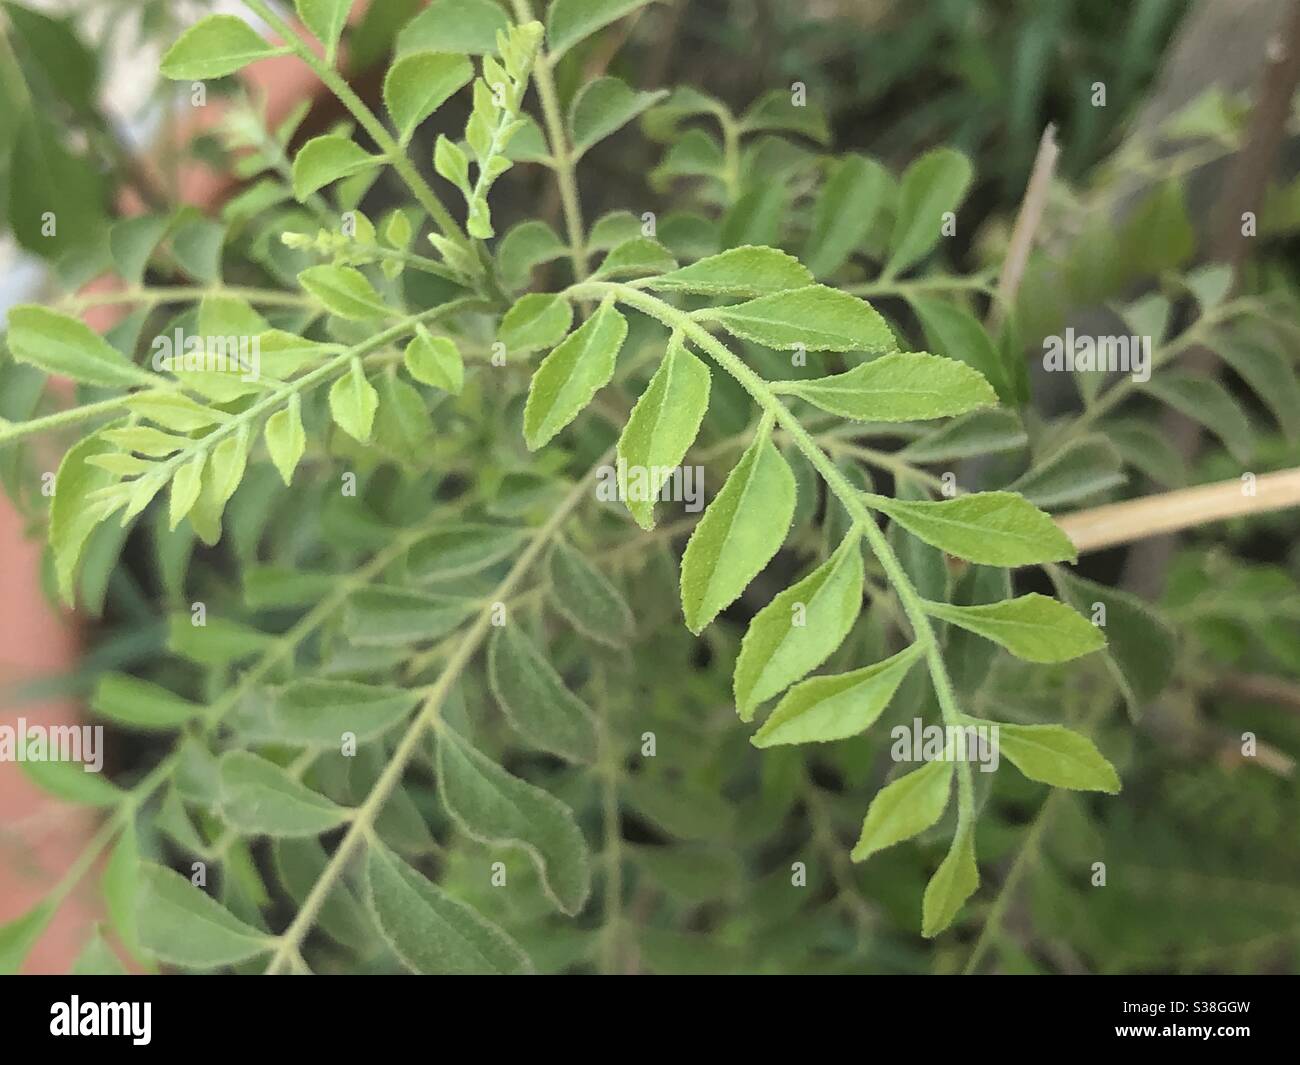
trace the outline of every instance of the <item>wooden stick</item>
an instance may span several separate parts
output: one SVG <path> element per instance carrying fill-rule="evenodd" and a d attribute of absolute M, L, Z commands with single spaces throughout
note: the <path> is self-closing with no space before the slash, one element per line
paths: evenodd
<path fill-rule="evenodd" d="M 1056 519 L 1081 554 L 1244 515 L 1270 512 L 1300 505 L 1300 467 L 1256 477 L 1254 494 L 1246 494 L 1244 480 L 1236 479 L 1154 495 L 1119 503 L 1105 505 L 1061 516 Z"/>

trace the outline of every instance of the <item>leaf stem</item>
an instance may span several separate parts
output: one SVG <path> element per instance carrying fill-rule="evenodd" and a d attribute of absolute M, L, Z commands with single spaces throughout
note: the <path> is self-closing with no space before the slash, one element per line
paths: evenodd
<path fill-rule="evenodd" d="M 532 74 L 539 98 L 562 205 L 575 281 L 583 281 L 588 275 L 588 256 L 585 243 L 585 231 L 578 194 L 576 175 L 576 161 L 566 133 L 552 70 L 552 57 L 544 52 L 539 54 Z M 534 21 L 531 0 L 512 0 L 517 19 L 522 23 Z"/>
<path fill-rule="evenodd" d="M 104 414 L 112 413 L 124 405 L 128 397 L 124 395 L 97 402 L 70 408 L 45 416 L 18 423 L 0 423 L 0 447 L 33 434 L 75 423 Z"/>
<path fill-rule="evenodd" d="M 918 642 L 925 648 L 926 660 L 945 725 L 960 725 L 962 714 L 935 634 L 921 598 L 859 493 L 792 413 L 758 374 L 688 314 L 635 287 L 611 282 L 588 282 L 574 286 L 570 291 L 580 299 L 584 294 L 597 298 L 609 295 L 681 332 L 710 356 L 749 393 L 767 418 L 773 419 L 807 458 L 864 533 L 889 582 L 893 586 Z M 958 763 L 958 835 L 969 827 L 975 811 L 970 763 L 964 760 Z"/>

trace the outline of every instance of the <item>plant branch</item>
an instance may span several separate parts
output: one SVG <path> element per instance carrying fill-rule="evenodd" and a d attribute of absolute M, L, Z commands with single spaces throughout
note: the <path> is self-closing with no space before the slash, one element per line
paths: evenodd
<path fill-rule="evenodd" d="M 360 807 L 356 808 L 345 835 L 288 928 L 284 932 L 266 970 L 267 976 L 279 973 L 288 965 L 359 844 L 372 830 L 376 818 L 399 781 L 427 729 L 435 727 L 441 707 L 459 677 L 492 629 L 492 603 L 487 603 L 460 640 L 386 766 Z M 539 528 L 491 597 L 493 601 L 504 601 L 510 597 L 566 521 L 591 490 L 589 483 L 598 468 L 612 458 L 612 448 L 580 479 L 544 524 Z"/>

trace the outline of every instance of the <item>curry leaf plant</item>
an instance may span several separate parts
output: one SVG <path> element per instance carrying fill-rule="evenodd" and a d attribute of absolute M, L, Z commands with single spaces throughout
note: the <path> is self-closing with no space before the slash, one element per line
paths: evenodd
<path fill-rule="evenodd" d="M 776 88 L 740 114 L 695 89 L 637 91 L 613 76 L 583 77 L 582 53 L 596 35 L 649 7 L 639 0 L 553 0 L 541 20 L 529 0 L 437 0 L 399 28 L 374 109 L 340 72 L 354 37 L 348 3 L 245 1 L 252 20 L 211 15 L 184 32 L 162 58 L 162 74 L 185 83 L 226 77 L 263 58 L 294 56 L 338 98 L 348 118 L 303 141 L 298 114 L 276 129 L 237 109 L 221 131 L 250 183 L 216 220 L 185 210 L 117 222 L 107 243 L 124 289 L 11 311 L 4 374 L 34 396 L 25 414 L 0 420 L 0 441 L 35 462 L 28 437 L 74 428 L 42 511 L 55 584 L 64 601 L 97 611 L 128 535 L 156 559 L 167 633 L 156 662 L 105 672 L 90 701 L 97 720 L 171 744 L 161 758 L 113 784 L 29 762 L 38 785 L 106 813 L 89 849 L 40 906 L 0 930 L 0 966 L 16 968 L 57 907 L 107 854 L 101 882 L 117 942 L 139 965 L 277 973 L 345 970 L 482 973 L 625 968 L 632 952 L 658 971 L 676 970 L 699 939 L 645 920 L 659 897 L 730 898 L 736 877 L 718 847 L 778 834 L 789 811 L 804 808 L 836 894 L 864 932 L 859 872 L 910 846 L 929 858 L 907 897 L 912 931 L 932 938 L 969 919 L 982 878 L 976 841 L 989 787 L 960 738 L 991 734 L 1021 786 L 1117 794 L 1121 777 L 1094 740 L 1096 719 L 1001 711 L 993 682 L 1085 676 L 1137 710 L 1164 686 L 1169 632 L 1154 611 L 1071 573 L 1077 548 L 1047 510 L 1114 490 L 1145 455 L 1094 430 L 1132 399 L 1197 411 L 1238 455 L 1253 444 L 1235 399 L 1212 382 L 1171 375 L 1093 394 L 1080 418 L 1049 424 L 1027 414 L 1027 379 L 1013 329 L 987 330 L 970 298 L 991 296 L 991 273 L 948 274 L 942 236 L 973 180 L 964 155 L 936 148 L 895 176 L 873 159 L 835 155 L 819 108 Z M 585 216 L 578 166 L 636 128 L 665 147 L 648 184 L 675 207 L 660 217 L 637 198 L 596 219 Z M 1155 365 L 1241 326 L 1249 308 L 1197 275 L 1202 313 L 1156 351 Z M 939 749 L 874 774 L 858 764 L 895 715 L 943 727 Z M 1230 345 L 1243 378 L 1278 398 L 1295 377 L 1263 334 Z M 970 489 L 948 474 L 966 459 L 1019 463 Z M 105 337 L 81 323 L 80 311 L 114 301 L 131 313 Z M 46 376 L 72 379 L 77 406 L 39 414 Z M 847 785 L 829 813 L 810 766 L 833 759 Z M 670 491 L 690 469 L 703 470 L 697 507 Z M 517 211 L 552 187 L 560 221 Z M 699 655 L 725 670 L 724 686 L 691 679 Z"/>

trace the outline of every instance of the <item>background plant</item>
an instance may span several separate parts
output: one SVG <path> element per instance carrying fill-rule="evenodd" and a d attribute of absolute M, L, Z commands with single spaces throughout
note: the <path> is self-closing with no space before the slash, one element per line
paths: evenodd
<path fill-rule="evenodd" d="M 1253 456 L 1259 411 L 1272 415 L 1258 472 L 1286 464 L 1294 297 L 1276 273 L 1235 292 L 1225 267 L 1191 269 L 1180 185 L 1162 185 L 1116 245 L 1079 250 L 1086 198 L 1059 191 L 1017 300 L 996 286 L 1007 241 L 992 224 L 973 272 L 942 241 L 945 211 L 963 227 L 973 168 L 958 151 L 934 148 L 896 174 L 868 155 L 830 155 L 827 121 L 782 85 L 737 109 L 697 89 L 643 90 L 573 71 L 639 5 L 556 0 L 540 25 L 528 4 L 433 3 L 399 30 L 375 110 L 334 69 L 347 3 L 298 5 L 324 59 L 269 4 L 248 3 L 281 45 L 222 15 L 188 30 L 163 59 L 163 74 L 188 82 L 227 76 L 258 56 L 290 51 L 315 68 L 349 113 L 339 127 L 305 140 L 237 113 L 225 134 L 250 185 L 219 223 L 182 212 L 117 222 L 105 238 L 135 313 L 106 341 L 75 321 L 78 298 L 11 311 L 5 395 L 27 397 L 0 432 L 15 445 L 44 430 L 83 429 L 59 467 L 46 530 L 60 594 L 102 607 L 128 532 L 139 528 L 147 582 L 118 597 L 141 620 L 165 605 L 168 657 L 97 679 L 95 713 L 161 741 L 109 783 L 57 765 L 30 767 L 56 795 L 106 808 L 104 829 L 47 903 L 4 929 L 5 959 L 14 965 L 59 901 L 110 847 L 103 883 L 117 940 L 136 959 L 197 968 L 444 971 L 920 968 L 918 938 L 967 924 L 976 939 L 939 938 L 936 965 L 1072 966 L 1076 959 L 1026 954 L 1002 925 L 1017 886 L 1029 875 L 1044 931 L 1090 922 L 1077 947 L 1094 965 L 1121 967 L 1230 947 L 1251 966 L 1292 942 L 1294 849 L 1277 849 L 1291 778 L 1186 769 L 1142 776 L 1145 755 L 1117 707 L 1193 715 L 1224 679 L 1294 674 L 1294 572 L 1218 542 L 1178 560 L 1163 619 L 1102 573 L 1062 568 L 1075 548 L 1044 512 L 1117 494 L 1136 470 L 1170 486 L 1194 475 L 1144 430 L 1140 412 L 1167 403 L 1201 416 L 1224 443 L 1203 473 L 1233 478 Z M 1157 920 L 1144 941 L 1131 927 L 1143 884 L 1178 882 L 1166 867 L 1127 877 L 1097 905 L 1086 874 L 1096 859 L 1142 871 L 1209 776 L 1259 834 L 1245 849 L 1263 889 L 1241 920 L 1216 915 L 1203 938 Z M 1113 314 L 1159 342 L 1149 389 L 1124 380 L 1100 391 L 1083 375 L 1070 413 L 1035 411 L 1025 349 L 1059 324 L 1033 294 L 1049 288 L 1062 309 L 1114 297 Z M 940 761 L 903 774 L 887 758 L 889 726 L 918 716 L 950 724 L 999 721 L 1007 762 L 995 779 Z M 661 153 L 644 192 L 597 218 L 584 217 L 580 159 L 636 120 Z M 703 517 L 644 502 L 611 507 L 594 492 L 598 470 L 620 458 L 645 467 L 705 464 L 713 498 Z M 257 336 L 264 371 L 256 382 L 199 370 L 159 376 L 134 360 L 175 328 L 196 336 Z M 503 223 L 496 199 L 532 169 L 555 186 L 563 233 L 537 217 Z M 1165 368 L 1204 343 L 1261 399 Z M 1155 809 L 1088 800 L 1131 776 L 1174 793 Z M 47 372 L 79 381 L 81 405 L 49 415 L 39 406 Z M 1198 850 L 1241 861 L 1238 819 Z M 461 93 L 469 115 L 413 153 Z M 1003 871 L 990 901 L 967 904 L 990 860 Z M 1229 117 L 1207 132 L 1221 155 L 1243 134 Z M 16 461 L 11 483 L 40 523 L 43 508 Z M 1229 723 L 1199 721 L 1179 733 L 1202 743 Z M 1270 720 L 1270 742 L 1280 754 L 1297 738 Z M 372 207 L 393 178 L 404 188 L 396 205 Z"/>

